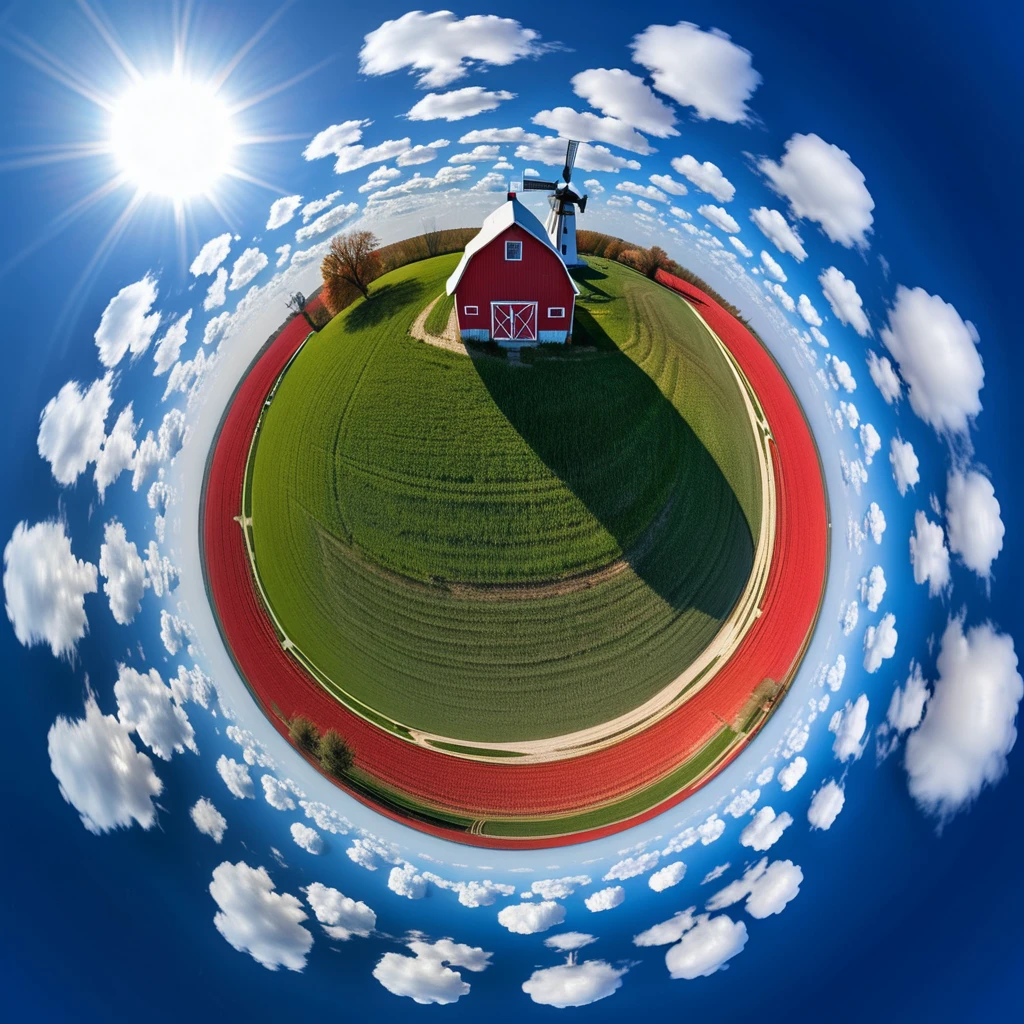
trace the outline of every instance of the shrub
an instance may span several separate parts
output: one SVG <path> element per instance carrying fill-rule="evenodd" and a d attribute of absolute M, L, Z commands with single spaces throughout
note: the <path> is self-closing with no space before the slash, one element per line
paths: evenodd
<path fill-rule="evenodd" d="M 319 755 L 322 768 L 329 774 L 340 778 L 350 770 L 354 762 L 354 757 L 352 749 L 336 730 L 330 728 L 320 739 Z"/>
<path fill-rule="evenodd" d="M 289 735 L 293 742 L 302 750 L 314 756 L 319 756 L 321 740 L 319 729 L 311 720 L 302 715 L 296 715 L 289 724 Z"/>

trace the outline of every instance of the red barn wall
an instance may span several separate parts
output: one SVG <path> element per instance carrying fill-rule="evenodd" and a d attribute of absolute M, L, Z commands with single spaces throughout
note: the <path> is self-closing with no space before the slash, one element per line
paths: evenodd
<path fill-rule="evenodd" d="M 475 330 L 491 331 L 491 301 L 536 301 L 538 305 L 538 332 L 555 331 L 571 332 L 575 296 L 571 282 L 559 256 L 522 227 L 513 224 L 471 258 L 456 288 L 455 297 L 460 331 Z M 505 241 L 523 241 L 523 259 L 519 261 L 505 260 Z M 565 318 L 548 318 L 548 307 L 565 307 Z M 466 316 L 464 310 L 465 305 L 478 306 L 479 313 L 475 316 Z"/>

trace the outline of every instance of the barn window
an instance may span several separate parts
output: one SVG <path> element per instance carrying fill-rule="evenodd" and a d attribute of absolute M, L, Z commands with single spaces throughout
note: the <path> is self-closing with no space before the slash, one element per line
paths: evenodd
<path fill-rule="evenodd" d="M 550 318 L 565 318 L 565 307 L 549 307 L 546 315 Z"/>
<path fill-rule="evenodd" d="M 465 305 L 464 308 L 464 315 L 469 316 L 475 316 L 479 314 L 478 306 L 474 305 Z"/>
<path fill-rule="evenodd" d="M 522 261 L 522 241 L 506 241 L 505 246 L 505 259 L 512 261 Z"/>

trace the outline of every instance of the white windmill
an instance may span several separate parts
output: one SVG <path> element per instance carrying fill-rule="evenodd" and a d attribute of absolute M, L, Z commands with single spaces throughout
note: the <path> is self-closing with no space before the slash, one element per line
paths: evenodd
<path fill-rule="evenodd" d="M 579 142 L 571 139 L 567 147 L 566 158 L 561 180 L 556 182 L 528 178 L 523 181 L 523 190 L 542 190 L 550 192 L 551 209 L 545 224 L 546 231 L 553 246 L 561 255 L 566 265 L 571 267 L 582 265 L 578 257 L 576 242 L 576 209 L 584 213 L 588 197 L 577 192 L 572 186 L 571 177 Z"/>

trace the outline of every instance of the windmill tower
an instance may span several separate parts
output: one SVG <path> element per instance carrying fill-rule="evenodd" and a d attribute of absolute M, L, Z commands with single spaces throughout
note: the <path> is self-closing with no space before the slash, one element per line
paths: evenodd
<path fill-rule="evenodd" d="M 554 182 L 528 178 L 523 181 L 523 190 L 543 190 L 551 193 L 549 198 L 551 209 L 545 224 L 546 231 L 553 246 L 569 267 L 582 265 L 577 255 L 576 238 L 576 209 L 584 213 L 588 197 L 577 192 L 572 185 L 571 178 L 579 142 L 571 139 L 567 147 L 565 164 L 560 181 Z"/>

